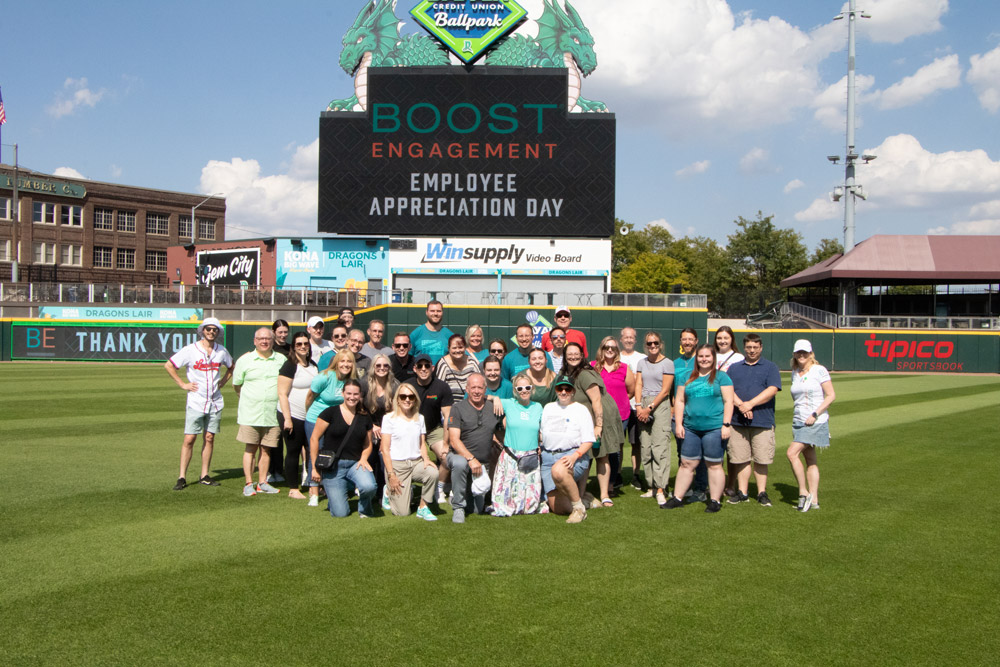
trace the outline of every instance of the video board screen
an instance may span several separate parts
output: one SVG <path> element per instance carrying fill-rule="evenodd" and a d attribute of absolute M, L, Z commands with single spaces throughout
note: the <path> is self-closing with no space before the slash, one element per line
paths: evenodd
<path fill-rule="evenodd" d="M 324 112 L 320 119 L 318 231 L 348 234 L 387 235 L 564 236 L 609 238 L 614 232 L 615 157 L 615 117 L 606 113 L 567 113 L 567 73 L 566 69 L 429 67 L 421 68 L 371 68 L 368 72 L 369 95 L 366 112 Z"/>

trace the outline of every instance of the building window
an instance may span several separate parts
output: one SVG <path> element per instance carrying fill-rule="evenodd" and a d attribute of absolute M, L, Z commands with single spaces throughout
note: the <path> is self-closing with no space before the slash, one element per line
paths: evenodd
<path fill-rule="evenodd" d="M 6 262 L 11 260 L 11 240 L 4 240 L 0 245 L 0 261 L 4 261 Z"/>
<path fill-rule="evenodd" d="M 113 222 L 113 211 L 109 209 L 95 208 L 94 211 L 94 230 L 106 230 L 113 231 L 114 227 Z"/>
<path fill-rule="evenodd" d="M 198 219 L 198 238 L 205 240 L 213 240 L 216 238 L 215 233 L 215 220 L 202 219 Z"/>
<path fill-rule="evenodd" d="M 192 235 L 191 218 L 186 216 L 181 216 L 178 220 L 178 236 L 180 241 L 182 242 L 186 239 L 191 239 Z"/>
<path fill-rule="evenodd" d="M 82 246 L 78 245 L 61 245 L 61 265 L 82 266 Z"/>
<path fill-rule="evenodd" d="M 117 211 L 117 231 L 134 233 L 136 228 L 135 229 L 136 213 L 133 211 Z"/>
<path fill-rule="evenodd" d="M 108 269 L 112 268 L 112 248 L 106 247 L 94 246 L 93 251 L 93 268 L 104 268 Z"/>
<path fill-rule="evenodd" d="M 169 219 L 168 215 L 160 213 L 147 213 L 146 218 L 146 233 L 154 235 L 169 235 Z"/>
<path fill-rule="evenodd" d="M 148 250 L 146 252 L 146 270 L 148 271 L 165 273 L 167 269 L 167 255 L 166 251 Z"/>
<path fill-rule="evenodd" d="M 82 227 L 83 210 L 81 206 L 63 205 L 61 207 L 61 224 L 64 225 Z"/>
<path fill-rule="evenodd" d="M 12 220 L 12 213 L 13 209 L 12 204 L 12 200 L 9 198 L 0 197 L 0 219 L 8 220 Z"/>
<path fill-rule="evenodd" d="M 34 252 L 34 263 L 39 264 L 54 264 L 56 255 L 56 244 L 52 243 L 36 242 L 33 244 Z"/>
<path fill-rule="evenodd" d="M 40 202 L 33 202 L 33 222 L 40 224 L 55 224 L 55 204 Z"/>
<path fill-rule="evenodd" d="M 134 270 L 135 266 L 135 249 L 118 248 L 116 251 L 116 262 L 115 269 Z"/>

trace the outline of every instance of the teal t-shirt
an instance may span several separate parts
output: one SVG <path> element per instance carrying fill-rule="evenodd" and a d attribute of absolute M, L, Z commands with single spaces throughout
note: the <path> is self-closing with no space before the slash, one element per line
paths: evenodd
<path fill-rule="evenodd" d="M 500 384 L 495 391 L 487 386 L 486 393 L 489 396 L 495 396 L 501 399 L 513 399 L 513 388 L 512 383 L 508 380 L 501 378 Z"/>
<path fill-rule="evenodd" d="M 477 352 L 472 352 L 470 351 L 480 364 L 481 365 L 490 354 L 488 348 L 484 348 Z"/>
<path fill-rule="evenodd" d="M 733 386 L 731 378 L 724 371 L 716 371 L 715 383 L 709 384 L 707 376 L 697 378 L 689 384 L 684 385 L 684 395 L 685 407 L 683 423 L 685 428 L 689 428 L 698 431 L 708 431 L 721 428 L 723 424 L 724 406 L 721 389 L 724 386 Z"/>
<path fill-rule="evenodd" d="M 432 363 L 436 365 L 440 358 L 447 353 L 449 339 L 454 333 L 446 327 L 442 327 L 440 331 L 432 331 L 422 324 L 410 333 L 410 338 L 412 347 L 411 352 L 414 356 L 425 353 L 431 357 Z"/>
<path fill-rule="evenodd" d="M 541 419 L 543 408 L 539 403 L 531 402 L 525 406 L 515 399 L 502 399 L 506 417 L 506 429 L 504 445 L 514 451 L 519 452 L 536 450 L 539 446 L 539 435 Z"/>
<path fill-rule="evenodd" d="M 696 364 L 695 354 L 689 358 L 679 357 L 673 360 L 675 378 L 674 387 L 682 386 L 686 383 Z"/>
<path fill-rule="evenodd" d="M 343 403 L 343 381 L 337 379 L 336 372 L 325 373 L 321 372 L 312 380 L 310 390 L 317 395 L 306 414 L 306 421 L 315 422 L 319 416 L 326 408 Z"/>

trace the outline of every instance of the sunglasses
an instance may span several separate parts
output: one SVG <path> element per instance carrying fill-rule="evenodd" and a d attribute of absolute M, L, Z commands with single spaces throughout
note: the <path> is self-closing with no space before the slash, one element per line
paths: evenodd
<path fill-rule="evenodd" d="M 556 393 L 570 393 L 575 391 L 574 388 L 566 385 L 561 385 L 555 388 Z"/>
<path fill-rule="evenodd" d="M 620 349 L 616 346 L 605 346 L 601 349 L 608 350 L 618 351 L 616 350 Z"/>
<path fill-rule="evenodd" d="M 514 388 L 518 391 L 525 391 L 532 390 L 534 386 L 528 385 L 526 386 L 519 386 Z"/>
<path fill-rule="evenodd" d="M 394 343 L 392 347 L 397 348 L 406 349 L 410 347 L 410 343 Z"/>
<path fill-rule="evenodd" d="M 399 394 L 398 400 L 403 401 L 412 401 L 416 399 L 415 395 L 411 394 L 404 394 L 406 395 L 401 394 L 400 396 Z"/>
<path fill-rule="evenodd" d="M 567 336 L 563 335 L 551 335 L 550 338 L 552 340 L 565 340 Z"/>
<path fill-rule="evenodd" d="M 426 363 L 420 363 L 415 366 L 415 369 L 431 369 L 432 367 L 430 364 Z"/>
<path fill-rule="evenodd" d="M 297 342 L 293 345 L 296 347 L 310 347 L 311 344 L 307 341 L 299 341 L 301 342 Z"/>
<path fill-rule="evenodd" d="M 212 332 L 217 333 L 220 331 L 218 327 L 212 326 L 207 326 L 203 328 L 204 333 L 205 332 Z"/>
<path fill-rule="evenodd" d="M 645 344 L 648 347 L 660 346 L 661 344 L 660 342 L 656 341 L 646 341 Z"/>
<path fill-rule="evenodd" d="M 338 339 L 345 339 L 349 337 L 346 334 L 342 334 L 338 335 L 339 334 L 334 334 L 331 338 Z"/>
<path fill-rule="evenodd" d="M 492 348 L 494 349 L 490 349 L 490 353 L 493 354 L 501 354 L 505 351 L 501 348 Z"/>
<path fill-rule="evenodd" d="M 374 367 L 376 369 L 389 369 L 391 365 L 387 364 L 375 364 Z"/>

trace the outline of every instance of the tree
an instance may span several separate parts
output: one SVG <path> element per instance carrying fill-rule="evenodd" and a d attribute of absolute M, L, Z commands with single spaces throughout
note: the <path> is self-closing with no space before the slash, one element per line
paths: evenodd
<path fill-rule="evenodd" d="M 812 254 L 809 261 L 811 266 L 817 264 L 837 254 L 843 254 L 844 250 L 840 241 L 836 239 L 825 238 L 820 240 L 816 248 Z"/>
<path fill-rule="evenodd" d="M 734 286 L 763 290 L 776 289 L 781 280 L 808 267 L 807 251 L 800 234 L 790 229 L 777 229 L 772 222 L 773 216 L 764 217 L 760 211 L 753 221 L 741 217 L 735 223 L 740 231 L 728 236 L 727 252 L 733 271 Z"/>
<path fill-rule="evenodd" d="M 674 285 L 679 284 L 686 291 L 690 286 L 690 281 L 684 270 L 684 265 L 675 259 L 651 252 L 642 252 L 635 260 L 622 270 L 612 274 L 612 292 L 648 293 L 666 293 L 671 291 Z"/>
<path fill-rule="evenodd" d="M 690 291 L 694 293 L 703 293 L 707 295 L 709 310 L 716 310 L 718 301 L 723 297 L 729 285 L 730 279 L 729 263 L 725 250 L 713 239 L 706 237 L 684 237 L 673 242 L 667 254 L 683 263 L 686 272 L 690 279 Z"/>
<path fill-rule="evenodd" d="M 633 223 L 627 223 L 619 219 L 615 219 L 615 232 L 612 238 L 612 274 L 620 271 L 634 262 L 640 254 L 653 250 L 647 236 L 643 231 L 635 232 Z M 628 229 L 628 233 L 624 235 L 619 232 L 623 229 Z"/>

